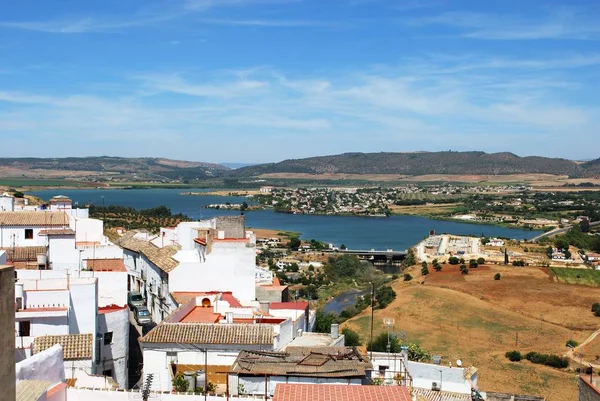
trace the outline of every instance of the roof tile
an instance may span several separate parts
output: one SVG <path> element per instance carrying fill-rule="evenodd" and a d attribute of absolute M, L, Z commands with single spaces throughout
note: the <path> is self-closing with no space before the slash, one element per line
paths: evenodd
<path fill-rule="evenodd" d="M 381 386 L 359 385 L 308 384 L 292 384 L 278 383 L 276 386 L 273 401 L 346 401 L 411 401 L 411 397 L 407 388 L 400 386 Z"/>
<path fill-rule="evenodd" d="M 31 226 L 54 227 L 64 227 L 69 225 L 69 216 L 64 212 L 36 211 L 21 211 L 17 212 L 5 211 L 0 213 L 0 225 L 5 226 Z"/>
<path fill-rule="evenodd" d="M 214 324 L 192 323 L 168 323 L 163 321 L 139 341 L 146 343 L 173 343 L 196 344 L 225 344 L 248 345 L 269 345 L 273 344 L 274 331 L 272 325 L 244 324 Z"/>
<path fill-rule="evenodd" d="M 41 352 L 59 343 L 63 348 L 63 360 L 92 359 L 93 338 L 92 334 L 70 334 L 68 335 L 61 335 L 41 336 L 34 338 L 33 351 L 34 354 Z"/>

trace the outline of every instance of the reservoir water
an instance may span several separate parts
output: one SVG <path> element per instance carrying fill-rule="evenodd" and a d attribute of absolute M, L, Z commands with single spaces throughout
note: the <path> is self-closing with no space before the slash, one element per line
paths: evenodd
<path fill-rule="evenodd" d="M 466 235 L 502 237 L 518 239 L 532 238 L 542 232 L 535 231 L 449 221 L 436 220 L 414 216 L 392 216 L 388 218 L 377 218 L 342 216 L 304 215 L 282 214 L 268 210 L 246 212 L 247 226 L 251 227 L 302 232 L 302 239 L 314 239 L 339 245 L 343 244 L 352 249 L 385 249 L 404 250 L 414 245 L 428 235 L 430 229 L 438 233 L 450 233 L 458 235 Z M 208 218 L 220 215 L 235 215 L 241 212 L 203 208 L 208 204 L 241 203 L 249 200 L 244 197 L 216 196 L 185 196 L 180 194 L 187 191 L 198 192 L 211 190 L 203 189 L 54 189 L 28 192 L 45 200 L 57 195 L 65 195 L 81 205 L 88 203 L 99 205 L 118 205 L 144 209 L 164 205 L 170 208 L 173 213 L 182 213 L 195 219 Z"/>

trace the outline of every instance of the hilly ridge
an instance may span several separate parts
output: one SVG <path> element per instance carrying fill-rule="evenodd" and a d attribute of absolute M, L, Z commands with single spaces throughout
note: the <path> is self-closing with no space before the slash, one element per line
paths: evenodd
<path fill-rule="evenodd" d="M 580 165 L 570 160 L 558 158 L 551 158 L 535 156 L 521 157 L 509 152 L 498 153 L 445 151 L 444 152 L 394 153 L 389 152 L 373 153 L 346 153 L 338 155 L 323 156 L 300 159 L 291 159 L 280 162 L 245 167 L 235 170 L 235 176 L 255 176 L 263 174 L 278 173 L 330 174 L 334 173 L 353 174 L 398 174 L 411 176 L 433 174 L 451 174 L 496 175 L 519 174 L 544 174 L 567 175 L 571 177 L 588 177 L 598 175 L 600 171 L 600 158 Z"/>

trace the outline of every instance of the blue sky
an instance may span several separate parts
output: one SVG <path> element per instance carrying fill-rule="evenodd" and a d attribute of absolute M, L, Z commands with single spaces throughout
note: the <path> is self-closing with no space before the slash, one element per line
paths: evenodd
<path fill-rule="evenodd" d="M 99 155 L 150 156 L 217 162 L 261 162 L 346 152 L 474 150 L 583 159 L 600 158 L 600 2 L 596 1 L 366 0 L 142 0 L 66 1 L 0 0 L 0 156 L 36 156 L 47 157 Z"/>

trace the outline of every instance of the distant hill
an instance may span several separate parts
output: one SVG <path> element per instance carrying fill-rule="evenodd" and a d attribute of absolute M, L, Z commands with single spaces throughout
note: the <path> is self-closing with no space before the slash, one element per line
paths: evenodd
<path fill-rule="evenodd" d="M 263 164 L 241 168 L 230 173 L 239 176 L 254 176 L 270 173 L 297 173 L 320 174 L 334 173 L 357 174 L 394 174 L 415 176 L 428 174 L 483 175 L 526 174 L 528 173 L 565 174 L 574 177 L 586 177 L 598 174 L 600 166 L 600 159 L 579 165 L 571 160 L 533 156 L 527 157 L 520 157 L 512 153 L 458 152 L 440 152 L 394 153 L 348 153 L 337 155 L 285 160 L 278 163 Z"/>
<path fill-rule="evenodd" d="M 62 171 L 67 176 L 75 173 L 79 176 L 117 176 L 136 177 L 155 180 L 168 179 L 192 179 L 218 176 L 230 170 L 228 167 L 219 164 L 185 161 L 162 158 L 132 158 L 102 156 L 94 157 L 40 158 L 0 158 L 0 176 L 14 175 L 14 171 L 27 176 L 38 176 L 52 172 L 52 176 L 60 176 Z"/>
<path fill-rule="evenodd" d="M 246 163 L 228 162 L 222 162 L 221 165 L 228 167 L 232 169 L 238 169 L 244 167 L 256 165 L 261 164 L 259 163 Z"/>

